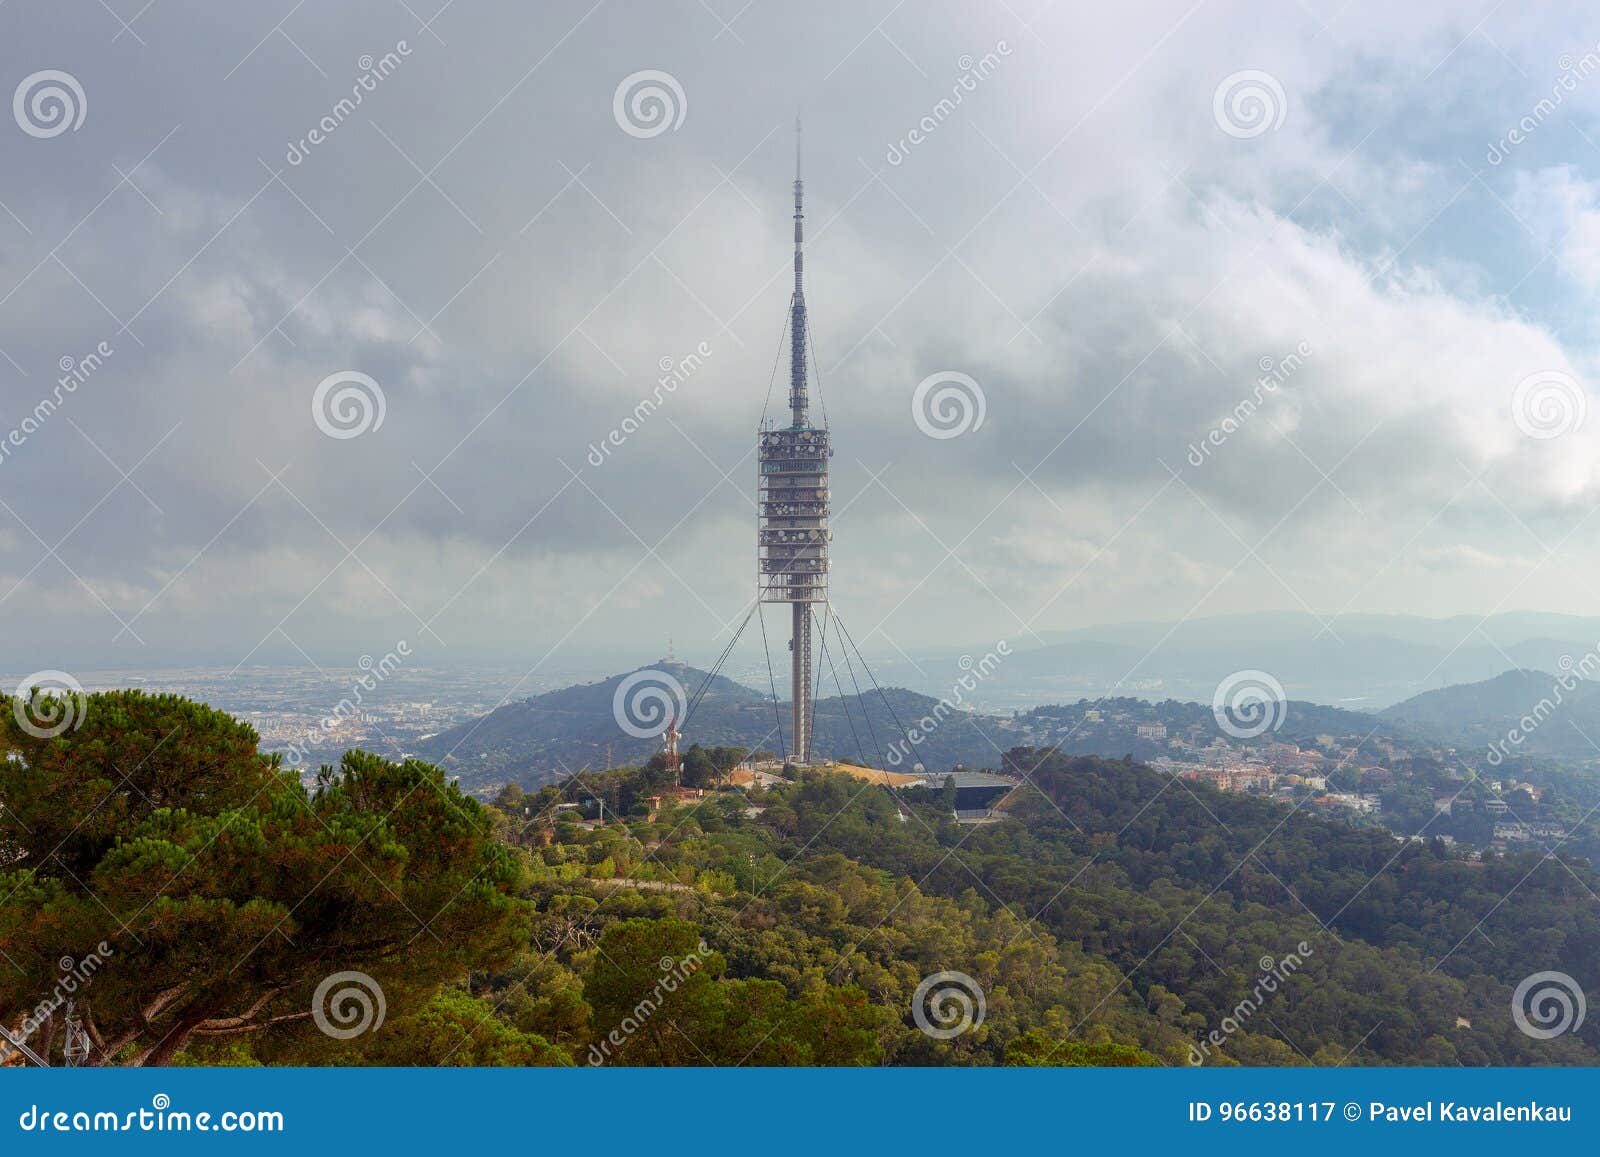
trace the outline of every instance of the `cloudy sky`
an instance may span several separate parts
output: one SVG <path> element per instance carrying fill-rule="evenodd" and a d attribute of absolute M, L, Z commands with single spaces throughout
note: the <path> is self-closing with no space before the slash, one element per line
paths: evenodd
<path fill-rule="evenodd" d="M 432 663 L 575 666 L 589 654 L 714 658 L 754 590 L 753 450 L 786 306 L 793 117 L 805 117 L 810 305 L 822 392 L 835 440 L 835 600 L 867 650 L 890 653 L 1130 619 L 1171 619 L 1263 609 L 1477 614 L 1528 608 L 1591 614 L 1600 603 L 1600 414 L 1585 414 L 1600 341 L 1600 17 L 1583 5 L 1158 3 L 826 4 L 373 0 L 349 3 L 11 0 L 0 8 L 0 94 L 15 92 L 0 149 L 0 668 L 121 668 L 187 662 L 347 661 L 406 640 Z M 703 348 L 701 364 L 607 454 L 594 453 L 672 364 Z M 918 384 L 958 373 L 942 413 L 917 412 Z M 345 388 L 382 403 L 382 416 L 332 404 Z"/>

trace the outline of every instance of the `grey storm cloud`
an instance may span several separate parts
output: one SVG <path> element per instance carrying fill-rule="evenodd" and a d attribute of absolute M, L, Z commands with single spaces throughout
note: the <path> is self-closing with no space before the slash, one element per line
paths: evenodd
<path fill-rule="evenodd" d="M 1595 557 L 1580 524 L 1595 498 L 1596 421 L 1578 422 L 1596 347 L 1590 325 L 1600 204 L 1591 133 L 1600 91 L 1574 90 L 1554 120 L 1496 164 L 1484 155 L 1559 79 L 1558 55 L 1587 51 L 1559 21 L 1492 15 L 1481 35 L 1445 4 L 1358 15 L 1175 3 L 1117 15 L 1073 5 L 890 7 L 592 3 L 359 3 L 278 9 L 162 0 L 152 6 L 14 3 L 0 7 L 0 89 L 56 69 L 82 86 L 83 124 L 52 134 L 0 121 L 0 627 L 12 667 L 263 659 L 299 650 L 347 658 L 403 634 L 437 647 L 439 662 L 604 650 L 715 652 L 752 592 L 753 433 L 767 399 L 786 301 L 793 115 L 805 116 L 809 297 L 823 402 L 835 430 L 836 598 L 880 650 L 983 635 L 1016 637 L 1093 622 L 1257 609 L 1486 611 L 1503 603 L 1580 610 Z M 977 382 L 985 418 L 958 437 L 930 437 L 912 411 L 918 382 L 948 370 Z M 318 383 L 349 370 L 379 384 L 384 420 L 356 437 L 330 437 L 312 413 Z M 625 77 L 665 73 L 659 123 L 617 98 Z M 1224 83 L 1239 76 L 1265 104 L 1265 123 L 1225 123 Z M 69 358 L 82 377 L 40 418 Z M 669 390 L 657 381 L 695 355 Z"/>

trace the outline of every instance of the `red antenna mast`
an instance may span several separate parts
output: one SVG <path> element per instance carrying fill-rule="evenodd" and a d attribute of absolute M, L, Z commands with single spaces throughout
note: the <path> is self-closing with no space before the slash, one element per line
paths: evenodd
<path fill-rule="evenodd" d="M 676 714 L 670 719 L 664 734 L 664 749 L 665 763 L 668 770 L 672 771 L 675 784 L 681 785 L 681 769 L 678 748 L 679 731 L 677 725 Z"/>

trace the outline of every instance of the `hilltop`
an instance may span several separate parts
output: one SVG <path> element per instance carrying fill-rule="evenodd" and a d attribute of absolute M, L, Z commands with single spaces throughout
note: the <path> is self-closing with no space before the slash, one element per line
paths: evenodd
<path fill-rule="evenodd" d="M 1452 686 L 1419 694 L 1379 713 L 1384 720 L 1466 749 L 1487 752 L 1498 748 L 1501 760 L 1517 755 L 1593 759 L 1598 753 L 1588 737 L 1600 738 L 1600 687 L 1571 673 L 1558 677 L 1542 670 L 1515 669 L 1483 681 Z"/>
<path fill-rule="evenodd" d="M 484 716 L 439 733 L 419 744 L 416 754 L 443 767 L 469 789 L 515 781 L 527 789 L 558 781 L 573 771 L 642 763 L 661 748 L 660 738 L 631 735 L 618 721 L 617 701 L 626 683 L 635 689 L 664 685 L 652 672 L 671 676 L 690 698 L 706 686 L 684 728 L 684 743 L 781 751 L 788 738 L 788 705 L 718 674 L 707 683 L 707 671 L 663 659 L 647 667 L 509 703 Z M 940 701 L 898 687 L 861 697 L 818 699 L 815 705 L 813 747 L 816 757 L 909 770 L 919 760 L 931 769 L 965 766 L 994 766 L 1014 733 L 1012 720 L 998 716 L 940 710 L 941 721 L 911 751 L 904 739 L 905 731 L 936 712 Z M 890 747 L 899 740 L 899 761 L 891 757 Z"/>

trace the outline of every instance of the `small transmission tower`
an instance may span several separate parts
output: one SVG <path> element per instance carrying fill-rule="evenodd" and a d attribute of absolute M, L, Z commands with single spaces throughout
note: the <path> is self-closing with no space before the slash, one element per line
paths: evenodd
<path fill-rule="evenodd" d="M 677 725 L 677 718 L 674 714 L 670 719 L 663 736 L 663 751 L 666 768 L 672 772 L 675 785 L 681 786 L 681 763 L 678 751 L 678 742 L 680 735 Z"/>
<path fill-rule="evenodd" d="M 76 1016 L 73 1002 L 69 1002 L 66 1007 L 64 1022 L 63 1058 L 66 1067 L 80 1067 L 88 1061 L 92 1051 L 92 1041 L 80 1018 Z"/>

